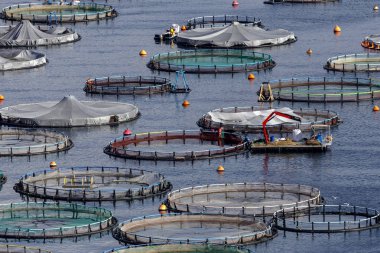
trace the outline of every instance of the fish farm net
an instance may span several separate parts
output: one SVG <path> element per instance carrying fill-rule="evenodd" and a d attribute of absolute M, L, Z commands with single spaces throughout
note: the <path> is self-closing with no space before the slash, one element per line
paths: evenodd
<path fill-rule="evenodd" d="M 185 188 L 174 191 L 168 194 L 167 199 L 167 204 L 172 211 L 182 212 L 201 213 L 226 214 L 231 215 L 248 215 L 265 216 L 272 215 L 277 211 L 281 209 L 300 205 L 311 204 L 315 205 L 321 203 L 321 198 L 320 191 L 316 188 L 310 186 L 293 184 L 250 183 L 234 183 L 232 184 L 214 184 Z"/>
<path fill-rule="evenodd" d="M 49 202 L 38 202 L 36 203 L 27 202 L 23 203 L 18 203 L 4 204 L 0 205 L 0 238 L 31 239 L 47 239 L 73 237 L 98 233 L 109 230 L 117 224 L 117 219 L 113 217 L 112 212 L 103 208 L 95 207 L 89 207 L 77 204 L 65 204 Z"/>
<path fill-rule="evenodd" d="M 34 23 L 49 23 L 82 22 L 111 18 L 117 16 L 117 12 L 111 5 L 95 3 L 80 3 L 76 5 L 63 4 L 55 2 L 50 4 L 34 3 L 16 4 L 3 8 L 0 18 L 8 20 L 28 20 Z"/>
<path fill-rule="evenodd" d="M 274 68 L 276 64 L 268 54 L 260 53 L 249 51 L 233 49 L 203 49 L 199 50 L 184 50 L 154 55 L 150 60 L 147 66 L 152 69 L 172 72 L 180 70 L 186 71 L 188 73 L 226 73 L 241 72 Z"/>
<path fill-rule="evenodd" d="M 132 136 L 126 136 L 116 139 L 104 148 L 104 153 L 109 155 L 127 159 L 150 160 L 158 160 L 179 161 L 203 159 L 207 159 L 230 156 L 247 152 L 248 141 L 243 141 L 239 135 L 228 133 L 221 133 L 209 131 L 189 130 L 176 130 L 174 131 L 151 132 L 145 133 L 139 133 Z"/>
<path fill-rule="evenodd" d="M 203 28 L 207 27 L 224 26 L 228 25 L 234 22 L 238 22 L 247 26 L 257 26 L 261 27 L 262 25 L 261 19 L 255 17 L 249 16 L 227 15 L 220 15 L 216 16 L 210 16 L 196 17 L 188 20 L 186 25 L 187 29 Z"/>
<path fill-rule="evenodd" d="M 263 83 L 260 93 L 259 101 L 270 101 L 277 100 L 299 102 L 320 102 L 324 103 L 331 102 L 355 102 L 365 100 L 375 100 L 380 99 L 380 84 L 372 79 L 358 78 L 347 78 L 343 77 L 339 78 L 319 77 L 310 77 L 306 78 L 297 78 L 276 80 L 265 83 Z M 273 99 L 269 99 L 271 95 Z"/>
<path fill-rule="evenodd" d="M 87 80 L 84 89 L 86 93 L 96 94 L 111 95 L 140 95 L 160 93 L 169 92 L 171 89 L 171 83 L 169 79 L 160 77 L 126 76 L 112 76 L 108 77 L 105 77 L 90 79 Z"/>
<path fill-rule="evenodd" d="M 23 156 L 53 153 L 67 150 L 73 147 L 73 142 L 66 136 L 60 133 L 44 130 L 35 130 L 13 129 L 0 129 L 0 156 Z"/>
<path fill-rule="evenodd" d="M 195 252 L 202 253 L 250 253 L 251 251 L 242 247 L 237 246 L 221 245 L 200 244 L 192 243 L 183 243 L 181 244 L 170 244 L 154 245 L 156 244 L 148 245 L 139 245 L 137 246 L 131 245 L 124 247 L 117 248 L 105 251 L 102 253 L 147 253 L 145 252 L 154 253 L 176 253 L 180 252 L 187 253 Z"/>
<path fill-rule="evenodd" d="M 340 0 L 267 0 L 263 2 L 266 4 L 271 4 L 288 3 L 295 3 L 306 4 L 321 3 L 336 2 Z"/>
<path fill-rule="evenodd" d="M 34 68 L 42 66 L 46 64 L 47 60 L 45 54 L 30 50 L 0 50 L 0 71 L 7 71 L 25 69 Z"/>
<path fill-rule="evenodd" d="M 36 247 L 32 247 L 20 245 L 4 244 L 0 244 L 0 252 L 3 253 L 52 253 L 52 252 L 48 250 L 44 250 Z"/>
<path fill-rule="evenodd" d="M 299 129 L 303 131 L 311 131 L 314 124 L 330 125 L 333 126 L 337 125 L 341 122 L 337 113 L 329 110 L 322 110 L 303 108 L 291 110 L 288 108 L 267 109 L 257 106 L 253 106 L 251 107 L 233 107 L 216 109 L 203 115 L 197 122 L 198 126 L 205 129 L 211 129 L 216 130 L 222 127 L 226 131 L 234 131 L 250 133 L 260 133 L 263 131 L 262 127 L 262 123 L 269 115 L 272 111 L 285 110 L 287 114 L 291 113 L 303 118 L 305 121 L 285 121 L 281 118 L 282 121 L 276 122 L 267 125 L 266 128 L 271 132 L 291 132 L 295 129 Z"/>
<path fill-rule="evenodd" d="M 159 215 L 139 217 L 119 224 L 117 228 L 113 230 L 113 234 L 114 238 L 123 243 L 128 244 L 175 243 L 209 243 L 213 244 L 236 245 L 242 244 L 255 243 L 272 238 L 274 233 L 270 224 L 268 225 L 263 222 L 258 220 L 253 216 L 232 216 L 220 215 L 198 214 L 168 214 L 164 215 Z"/>
<path fill-rule="evenodd" d="M 369 54 L 354 54 L 338 56 L 327 59 L 327 64 L 323 67 L 328 70 L 346 72 L 365 72 L 380 71 L 380 56 L 377 54 L 373 54 L 367 53 Z"/>
<path fill-rule="evenodd" d="M 275 226 L 279 229 L 293 232 L 316 233 L 333 233 L 354 231 L 363 230 L 375 227 L 379 227 L 380 223 L 380 213 L 376 210 L 364 207 L 345 205 L 319 205 L 315 206 L 301 206 L 280 210 L 274 214 Z"/>
<path fill-rule="evenodd" d="M 53 170 L 45 170 L 24 175 L 14 187 L 15 191 L 27 197 L 33 197 L 41 199 L 48 199 L 70 201 L 80 201 L 84 202 L 91 201 L 111 201 L 140 199 L 164 193 L 172 189 L 172 185 L 160 174 L 149 171 L 125 168 L 113 167 L 74 167 L 70 168 L 60 168 Z"/>

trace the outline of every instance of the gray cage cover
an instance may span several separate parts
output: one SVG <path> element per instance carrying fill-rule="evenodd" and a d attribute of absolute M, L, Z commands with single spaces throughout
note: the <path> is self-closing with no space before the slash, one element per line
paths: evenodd
<path fill-rule="evenodd" d="M 230 25 L 222 27 L 200 28 L 193 29 L 185 32 L 180 33 L 176 39 L 177 43 L 191 46 L 202 47 L 256 47 L 271 46 L 294 42 L 296 39 L 294 33 L 288 31 L 283 29 L 271 30 L 266 30 L 256 26 L 247 26 L 238 22 L 234 22 Z"/>
<path fill-rule="evenodd" d="M 80 36 L 75 32 L 69 28 L 63 27 L 47 27 L 33 26 L 28 20 L 24 20 L 14 27 L 10 29 L 4 34 L 0 34 L 0 47 L 24 47 L 33 46 L 50 45 L 67 43 L 76 41 L 80 39 Z"/>
<path fill-rule="evenodd" d="M 131 104 L 102 101 L 79 101 L 73 96 L 66 96 L 60 101 L 54 101 L 29 104 L 23 104 L 7 107 L 0 109 L 0 123 L 7 125 L 17 125 L 39 127 L 69 127 L 86 126 L 112 124 L 133 120 L 139 116 L 139 112 L 137 107 Z"/>
<path fill-rule="evenodd" d="M 25 50 L 0 50 L 0 71 L 15 70 L 21 69 L 38 67 L 44 65 L 47 61 L 46 57 L 43 53 L 35 52 L 37 51 Z"/>

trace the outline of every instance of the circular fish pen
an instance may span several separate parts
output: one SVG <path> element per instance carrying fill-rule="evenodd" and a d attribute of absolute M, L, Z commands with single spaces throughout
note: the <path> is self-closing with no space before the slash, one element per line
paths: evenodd
<path fill-rule="evenodd" d="M 187 29 L 203 28 L 207 27 L 224 26 L 228 25 L 234 22 L 238 22 L 247 26 L 257 26 L 262 27 L 262 24 L 261 19 L 255 17 L 249 16 L 227 15 L 219 15 L 215 16 L 210 16 L 196 17 L 188 20 L 186 25 Z"/>
<path fill-rule="evenodd" d="M 323 103 L 334 102 L 356 102 L 366 100 L 373 100 L 380 99 L 380 83 L 378 83 L 372 79 L 358 78 L 349 78 L 343 77 L 339 78 L 319 77 L 309 77 L 305 78 L 296 78 L 275 80 L 267 82 L 263 86 L 267 85 L 266 90 L 270 85 L 272 96 L 274 100 L 298 102 L 319 102 Z M 268 101 L 268 97 L 262 97 L 259 101 Z"/>
<path fill-rule="evenodd" d="M 161 93 L 168 92 L 171 90 L 171 83 L 169 79 L 160 77 L 128 76 L 112 76 L 108 77 L 105 77 L 89 79 L 86 82 L 84 89 L 86 93 L 94 94 L 111 95 L 141 95 Z"/>
<path fill-rule="evenodd" d="M 36 203 L 28 202 L 18 203 L 4 204 L 0 205 L 0 238 L 31 239 L 46 239 L 61 238 L 76 237 L 84 235 L 88 235 L 110 230 L 117 224 L 117 219 L 113 217 L 112 212 L 103 208 L 95 207 L 89 207 L 77 204 L 65 204 L 49 202 L 38 202 Z"/>
<path fill-rule="evenodd" d="M 52 253 L 52 251 L 41 249 L 36 247 L 32 247 L 20 245 L 4 244 L 0 244 L 0 252 L 5 253 Z"/>
<path fill-rule="evenodd" d="M 173 243 L 208 243 L 212 244 L 237 245 L 242 244 L 255 243 L 272 238 L 274 233 L 270 224 L 268 225 L 256 219 L 252 216 L 234 216 L 220 215 L 198 214 L 168 214 L 164 215 L 154 215 L 135 218 L 119 224 L 117 228 L 113 230 L 113 237 L 120 242 L 127 244 Z"/>
<path fill-rule="evenodd" d="M 0 71 L 9 71 L 14 70 L 27 69 L 39 67 L 45 65 L 47 61 L 45 54 L 30 50 L 0 50 Z"/>
<path fill-rule="evenodd" d="M 18 4 L 9 6 L 2 9 L 2 12 L 0 18 L 8 20 L 28 20 L 34 23 L 54 23 L 77 22 L 84 22 L 111 18 L 117 16 L 117 12 L 111 5 L 95 3 L 64 4 L 55 2 L 51 3 L 51 4 L 35 3 Z"/>
<path fill-rule="evenodd" d="M 264 70 L 272 68 L 276 65 L 271 56 L 267 54 L 235 49 L 203 49 L 199 50 L 184 50 L 154 55 L 150 60 L 147 66 L 152 69 L 156 70 L 172 72 L 180 70 L 186 71 L 188 73 L 228 73 Z"/>
<path fill-rule="evenodd" d="M 173 131 L 168 131 L 141 133 L 136 134 L 133 136 L 123 137 L 116 139 L 104 148 L 104 153 L 113 156 L 127 159 L 148 160 L 156 160 L 179 161 L 203 159 L 209 159 L 236 155 L 247 152 L 248 143 L 238 135 L 230 133 L 221 133 L 208 131 L 190 130 L 177 130 Z"/>
<path fill-rule="evenodd" d="M 69 137 L 64 135 L 60 133 L 44 130 L 36 130 L 16 129 L 0 129 L 0 156 L 26 156 L 43 154 L 54 153 L 68 150 L 73 147 L 73 143 Z"/>
<path fill-rule="evenodd" d="M 368 37 L 367 35 L 361 43 L 362 47 L 369 49 L 380 50 L 380 35 L 369 35 Z"/>
<path fill-rule="evenodd" d="M 336 2 L 340 0 L 265 0 L 264 3 L 265 4 L 274 4 L 287 3 L 304 4 L 310 4 L 321 3 Z"/>
<path fill-rule="evenodd" d="M 318 205 L 316 206 L 301 206 L 280 210 L 274 214 L 274 220 L 276 228 L 283 230 L 294 232 L 315 233 L 333 233 L 355 231 L 363 230 L 375 227 L 379 227 L 380 219 L 380 214 L 377 210 L 358 206 L 340 205 Z"/>
<path fill-rule="evenodd" d="M 242 247 L 237 246 L 221 245 L 216 245 L 193 243 L 183 243 L 181 244 L 165 244 L 137 245 L 139 246 L 132 245 L 128 245 L 130 246 L 116 248 L 104 251 L 103 253 L 147 253 L 145 252 L 154 253 L 173 253 L 184 252 L 189 253 L 193 252 L 202 253 L 250 253 L 251 251 Z"/>
<path fill-rule="evenodd" d="M 319 189 L 310 186 L 293 184 L 250 183 L 234 183 L 232 184 L 214 184 L 184 188 L 169 193 L 167 197 L 167 203 L 170 210 L 177 212 L 206 213 L 236 215 L 246 215 L 267 216 L 272 215 L 277 211 L 281 209 L 307 204 L 312 205 L 320 204 L 322 200 Z"/>
<path fill-rule="evenodd" d="M 303 131 L 311 131 L 314 124 L 330 125 L 333 126 L 337 125 L 341 122 L 337 113 L 329 110 L 322 110 L 303 108 L 292 110 L 288 108 L 267 109 L 257 106 L 253 106 L 251 107 L 232 107 L 216 109 L 203 115 L 197 122 L 198 126 L 205 129 L 211 129 L 216 130 L 222 128 L 226 131 L 234 131 L 250 133 L 260 133 L 263 131 L 262 124 L 266 117 L 273 111 L 282 111 L 293 114 L 297 116 L 302 117 L 304 121 L 277 122 L 276 124 L 269 124 L 265 127 L 271 132 L 291 132 L 295 129 L 299 129 Z"/>
<path fill-rule="evenodd" d="M 323 67 L 327 70 L 346 72 L 367 72 L 380 71 L 380 56 L 377 54 L 373 54 L 367 53 L 369 54 L 356 54 L 344 55 L 333 57 L 328 59 L 326 65 Z"/>
<path fill-rule="evenodd" d="M 172 185 L 160 174 L 149 171 L 134 169 L 114 167 L 74 167 L 70 168 L 60 168 L 53 170 L 45 170 L 31 173 L 24 175 L 14 187 L 14 190 L 24 196 L 42 199 L 46 199 L 70 201 L 80 201 L 84 202 L 93 201 L 111 201 L 141 199 L 162 194 L 172 189 Z"/>

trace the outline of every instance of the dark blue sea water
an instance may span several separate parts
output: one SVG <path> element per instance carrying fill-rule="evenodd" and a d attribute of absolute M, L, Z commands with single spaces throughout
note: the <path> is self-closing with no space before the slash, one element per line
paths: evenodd
<path fill-rule="evenodd" d="M 177 0 L 108 0 L 120 13 L 116 19 L 70 25 L 82 35 L 82 40 L 77 43 L 38 49 L 48 55 L 49 63 L 45 66 L 37 69 L 0 73 L 0 93 L 7 97 L 2 106 L 61 99 L 65 95 L 71 94 L 82 100 L 117 100 L 111 96 L 86 96 L 82 89 L 87 78 L 114 75 L 149 75 L 154 74 L 145 66 L 150 57 L 140 58 L 138 52 L 144 48 L 150 56 L 158 53 L 176 50 L 176 46 L 154 44 L 153 34 L 162 32 L 173 23 L 184 23 L 187 19 L 198 16 L 228 14 L 260 17 L 267 28 L 283 28 L 295 32 L 298 39 L 296 43 L 279 47 L 259 49 L 257 51 L 271 54 L 278 65 L 271 71 L 255 73 L 257 79 L 252 83 L 247 82 L 245 73 L 212 75 L 186 75 L 192 90 L 191 94 L 171 94 L 133 97 L 129 96 L 119 97 L 118 101 L 136 104 L 143 114 L 138 120 L 115 127 L 108 126 L 62 130 L 74 140 L 75 147 L 66 154 L 30 157 L 0 158 L 0 168 L 9 178 L 0 193 L 0 203 L 18 202 L 22 200 L 11 188 L 23 174 L 48 167 L 50 161 L 55 160 L 59 166 L 80 166 L 101 165 L 135 167 L 157 171 L 164 174 L 173 184 L 175 189 L 202 184 L 252 181 L 257 182 L 296 183 L 318 187 L 329 203 L 346 203 L 380 209 L 380 163 L 379 128 L 380 114 L 372 112 L 373 102 L 337 104 L 295 104 L 284 102 L 273 104 L 277 106 L 330 109 L 338 112 L 345 122 L 333 130 L 334 143 L 330 152 L 319 154 L 279 154 L 245 155 L 224 159 L 180 163 L 160 162 L 138 162 L 110 158 L 102 152 L 103 146 L 116 137 L 127 127 L 137 132 L 183 129 L 197 129 L 195 122 L 205 113 L 218 107 L 258 105 L 256 93 L 262 80 L 294 77 L 326 75 L 340 77 L 341 73 L 327 73 L 322 67 L 327 59 L 335 55 L 367 52 L 359 44 L 365 35 L 379 33 L 380 13 L 373 13 L 372 8 L 376 1 L 343 0 L 336 3 L 300 5 L 264 5 L 261 0 L 241 0 L 238 9 L 232 9 L 230 0 L 197 0 L 189 1 Z M 380 230 L 375 230 L 342 234 L 320 235 L 281 233 L 274 239 L 265 243 L 247 247 L 257 252 L 269 253 L 280 252 L 380 252 Z M 82 239 L 76 243 L 71 240 L 60 242 L 20 242 L 25 245 L 35 245 L 57 252 L 99 252 L 119 245 L 109 234 L 100 238 Z M 114 211 L 116 217 L 121 221 L 138 216 L 155 214 L 161 200 L 157 198 L 144 201 L 108 203 L 101 205 Z M 0 7 L 23 2 L 20 0 L 1 0 Z M 332 31 L 336 24 L 341 25 L 342 31 L 341 36 L 335 36 Z M 221 163 L 225 168 L 225 175 L 218 175 L 215 170 Z M 192 104 L 185 109 L 180 105 L 185 98 Z M 304 52 L 311 47 L 314 53 L 310 57 Z M 161 76 L 174 78 L 173 74 L 161 72 Z M 380 74 L 374 73 L 369 76 L 379 78 Z M 362 78 L 368 74 L 360 74 Z"/>

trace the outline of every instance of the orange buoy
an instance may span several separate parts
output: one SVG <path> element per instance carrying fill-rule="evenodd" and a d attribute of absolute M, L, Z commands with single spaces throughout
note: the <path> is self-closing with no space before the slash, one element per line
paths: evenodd
<path fill-rule="evenodd" d="M 50 167 L 51 169 L 55 169 L 57 167 L 57 163 L 55 161 L 51 161 L 53 162 L 50 162 Z"/>
<path fill-rule="evenodd" d="M 181 26 L 181 31 L 186 31 L 187 29 L 188 28 L 184 25 Z"/>
<path fill-rule="evenodd" d="M 249 81 L 250 80 L 254 80 L 255 78 L 254 74 L 252 73 L 251 72 L 248 76 Z"/>
<path fill-rule="evenodd" d="M 163 203 L 159 206 L 159 212 L 162 213 L 160 212 L 165 212 L 165 214 L 168 210 L 167 206 Z"/>
<path fill-rule="evenodd" d="M 233 0 L 232 5 L 233 7 L 234 5 L 234 7 L 239 5 L 239 4 L 238 0 Z"/>
<path fill-rule="evenodd" d="M 305 52 L 309 55 L 311 55 L 313 52 L 311 48 L 310 48 Z"/>
<path fill-rule="evenodd" d="M 182 104 L 182 106 L 186 107 L 190 105 L 189 101 L 188 100 L 184 100 Z"/>
<path fill-rule="evenodd" d="M 147 53 L 143 48 L 139 53 L 140 56 L 146 56 L 147 54 Z"/>
<path fill-rule="evenodd" d="M 375 105 L 373 108 L 373 111 L 379 111 L 380 110 L 379 106 Z"/>
<path fill-rule="evenodd" d="M 341 31 L 341 30 L 340 26 L 336 25 L 334 28 L 334 33 L 340 33 Z"/>
<path fill-rule="evenodd" d="M 6 98 L 4 96 L 0 94 L 0 100 L 4 100 Z"/>
<path fill-rule="evenodd" d="M 132 131 L 131 130 L 127 128 L 127 130 L 126 128 L 123 132 L 123 136 L 128 136 L 132 134 Z"/>
<path fill-rule="evenodd" d="M 221 165 L 219 165 L 217 169 L 217 172 L 224 172 L 224 167 Z"/>

